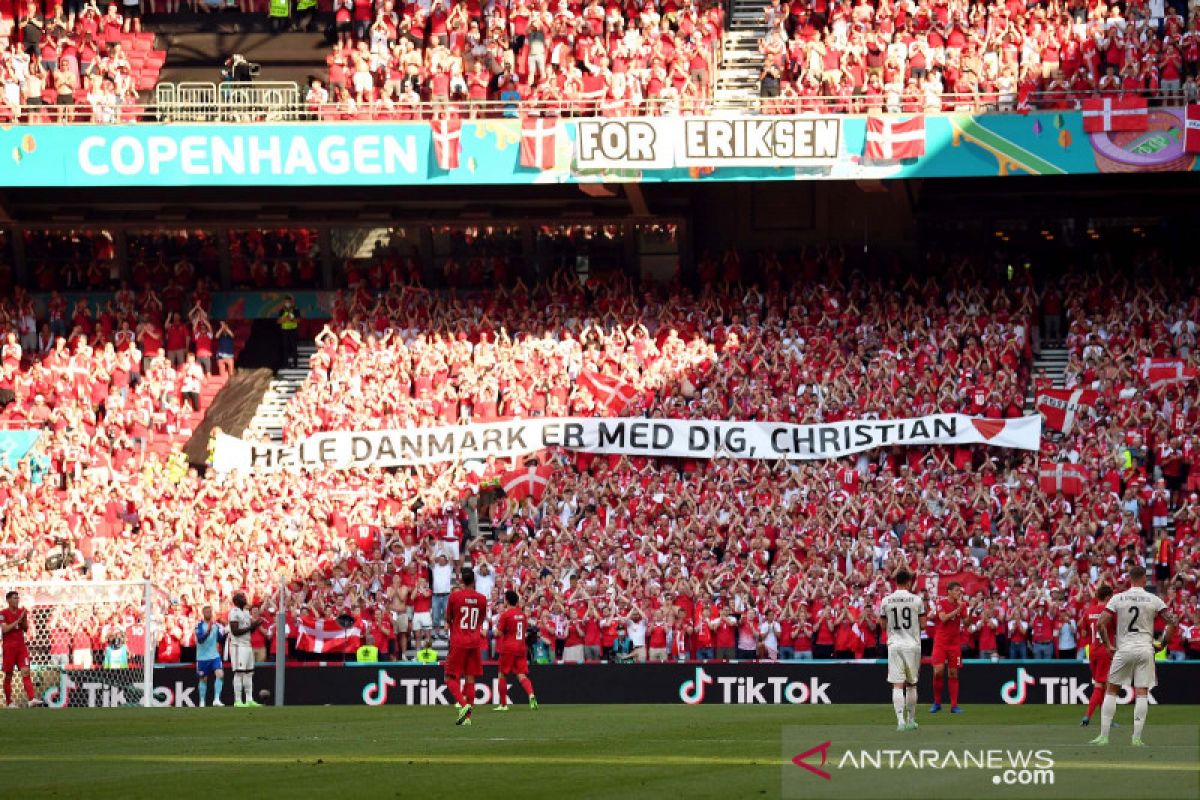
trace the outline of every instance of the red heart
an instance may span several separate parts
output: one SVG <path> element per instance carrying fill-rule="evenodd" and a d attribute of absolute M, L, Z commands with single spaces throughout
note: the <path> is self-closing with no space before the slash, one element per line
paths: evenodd
<path fill-rule="evenodd" d="M 990 440 L 1004 430 L 1008 421 L 1001 419 L 986 419 L 971 418 L 971 423 L 986 440 Z"/>

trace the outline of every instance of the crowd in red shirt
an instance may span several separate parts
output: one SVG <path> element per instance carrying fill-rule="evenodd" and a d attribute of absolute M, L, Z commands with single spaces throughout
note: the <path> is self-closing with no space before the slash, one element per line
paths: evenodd
<path fill-rule="evenodd" d="M 56 536 L 72 543 L 64 577 L 153 578 L 179 601 L 168 610 L 159 653 L 183 653 L 199 605 L 225 606 L 238 588 L 266 606 L 281 572 L 292 580 L 291 614 L 352 615 L 386 655 L 413 645 L 409 615 L 431 609 L 434 555 L 452 541 L 477 568 L 479 589 L 493 600 L 512 587 L 551 650 L 599 658 L 627 629 L 637 658 L 871 656 L 881 644 L 874 611 L 900 564 L 918 573 L 917 591 L 943 592 L 947 575 L 977 575 L 989 590 L 971 595 L 963 646 L 971 654 L 1023 655 L 1034 644 L 1068 657 L 1084 642 L 1080 622 L 1098 583 L 1121 586 L 1130 563 L 1151 565 L 1166 598 L 1185 623 L 1170 650 L 1196 656 L 1200 457 L 1194 380 L 1151 387 L 1136 366 L 1143 356 L 1179 356 L 1195 367 L 1194 329 L 1200 305 L 1194 291 L 1148 255 L 1133 266 L 1141 280 L 1101 267 L 1063 280 L 1069 384 L 1087 383 L 1104 398 L 1068 436 L 1046 436 L 1041 454 L 980 447 L 884 448 L 839 461 L 795 462 L 654 459 L 547 452 L 538 459 L 554 469 L 544 496 L 517 501 L 496 495 L 498 478 L 521 464 L 490 460 L 480 475 L 458 463 L 411 469 L 165 477 L 154 458 L 140 469 L 91 470 L 112 448 L 97 445 L 74 472 L 57 458 L 37 485 L 23 463 L 0 482 L 1 548 L 26 577 L 40 577 Z M 573 376 L 584 368 L 612 376 L 637 390 L 627 413 L 672 418 L 728 418 L 810 422 L 956 411 L 998 417 L 1021 415 L 1031 386 L 1045 380 L 1029 371 L 1044 302 L 1027 272 L 1009 278 L 963 261 L 926 279 L 868 280 L 846 269 L 843 252 L 834 248 L 743 259 L 735 250 L 699 261 L 700 290 L 635 288 L 622 276 L 594 276 L 585 286 L 566 274 L 535 285 L 448 296 L 407 284 L 376 295 L 363 284 L 340 294 L 305 384 L 289 408 L 285 436 L 522 416 L 609 413 Z M 1038 459 L 1082 463 L 1089 476 L 1079 496 L 1048 495 L 1038 487 Z"/>
<path fill-rule="evenodd" d="M 1200 60 L 1200 25 L 1195 12 L 1181 2 L 1062 0 L 1040 3 L 963 0 L 794 0 L 773 0 L 764 11 L 769 31 L 762 41 L 764 96 L 778 97 L 779 110 L 926 112 L 1077 108 L 1080 100 L 1100 92 L 1165 94 L 1195 103 L 1200 93 L 1195 81 Z"/>

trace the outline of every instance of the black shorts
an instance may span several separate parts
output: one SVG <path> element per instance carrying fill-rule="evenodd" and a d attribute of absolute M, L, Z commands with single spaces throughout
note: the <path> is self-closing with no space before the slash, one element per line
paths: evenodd
<path fill-rule="evenodd" d="M 133 19 L 140 18 L 142 15 L 140 4 L 135 5 L 124 5 L 120 6 L 120 11 L 123 17 L 127 19 Z"/>

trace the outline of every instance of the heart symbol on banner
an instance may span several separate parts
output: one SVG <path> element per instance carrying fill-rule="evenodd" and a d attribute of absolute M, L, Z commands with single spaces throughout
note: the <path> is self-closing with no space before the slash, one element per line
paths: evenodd
<path fill-rule="evenodd" d="M 1008 421 L 1001 419 L 983 419 L 971 418 L 971 423 L 986 440 L 990 440 L 1004 430 Z"/>

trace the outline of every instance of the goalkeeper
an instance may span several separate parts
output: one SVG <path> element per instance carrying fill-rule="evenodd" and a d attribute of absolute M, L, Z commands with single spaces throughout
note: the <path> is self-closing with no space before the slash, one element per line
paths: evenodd
<path fill-rule="evenodd" d="M 223 665 L 219 649 L 225 634 L 221 626 L 214 618 L 212 607 L 205 605 L 202 610 L 202 619 L 196 626 L 196 668 L 199 679 L 198 688 L 199 706 L 203 708 L 206 704 L 207 687 L 209 677 L 213 677 L 213 699 L 212 706 L 219 707 L 225 705 L 221 700 L 224 674 Z"/>

